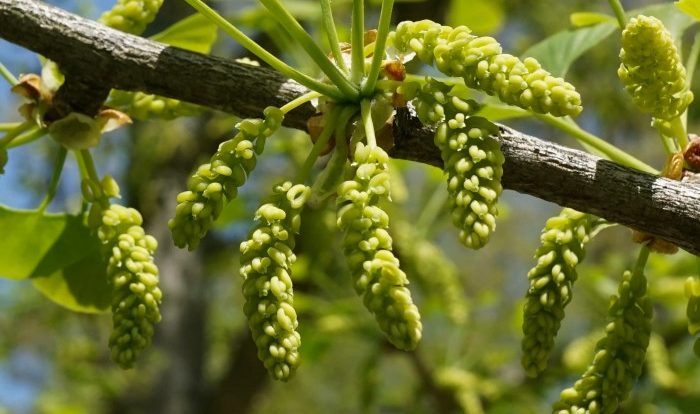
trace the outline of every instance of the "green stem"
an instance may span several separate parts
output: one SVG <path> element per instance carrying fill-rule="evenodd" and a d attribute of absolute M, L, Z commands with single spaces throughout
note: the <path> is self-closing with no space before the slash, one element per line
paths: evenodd
<path fill-rule="evenodd" d="M 0 76 L 2 76 L 10 85 L 11 86 L 15 86 L 19 82 L 17 78 L 15 78 L 13 74 L 0 62 Z"/>
<path fill-rule="evenodd" d="M 378 29 L 375 44 L 375 48 L 368 76 L 361 93 L 365 96 L 371 96 L 374 90 L 384 56 L 384 52 L 390 27 L 393 6 L 394 0 L 382 0 Z"/>
<path fill-rule="evenodd" d="M 371 112 L 371 102 L 368 98 L 361 101 L 361 117 L 362 123 L 364 128 L 368 146 L 372 147 L 376 147 L 376 138 L 372 119 Z"/>
<path fill-rule="evenodd" d="M 55 161 L 54 167 L 49 185 L 46 196 L 44 198 L 38 208 L 39 211 L 43 213 L 49 205 L 55 196 L 57 191 L 58 185 L 66 158 L 67 153 L 67 149 L 60 145 L 56 163 Z"/>
<path fill-rule="evenodd" d="M 628 167 L 652 174 L 657 175 L 658 171 L 635 157 L 598 137 L 582 129 L 571 118 L 558 118 L 550 115 L 534 114 L 534 116 L 548 124 L 553 126 L 569 134 L 580 142 L 593 148 L 611 160 Z"/>
<path fill-rule="evenodd" d="M 326 32 L 331 50 L 336 64 L 344 73 L 348 73 L 349 71 L 342 54 L 335 24 L 332 11 L 331 0 L 321 0 L 321 4 L 323 23 L 324 29 Z"/>
<path fill-rule="evenodd" d="M 364 0 L 353 0 L 352 22 L 351 31 L 351 78 L 354 83 L 359 84 L 364 74 Z"/>
<path fill-rule="evenodd" d="M 650 251 L 647 245 L 643 245 L 640 250 L 638 257 L 633 270 L 633 276 L 643 276 L 645 267 L 650 253 Z"/>
<path fill-rule="evenodd" d="M 5 132 L 9 131 L 21 125 L 23 123 L 0 123 L 0 131 Z"/>
<path fill-rule="evenodd" d="M 86 149 L 74 151 L 81 171 L 81 177 L 85 180 L 89 180 L 99 184 L 101 182 L 95 166 L 91 153 Z M 103 193 L 101 198 L 95 201 L 101 205 L 105 209 L 109 208 L 109 200 Z"/>
<path fill-rule="evenodd" d="M 677 152 L 676 144 L 672 137 L 669 137 L 665 136 L 659 129 L 659 136 L 663 145 L 667 155 L 670 155 L 676 152 Z"/>
<path fill-rule="evenodd" d="M 342 93 L 347 100 L 353 100 L 359 97 L 359 92 L 356 87 L 349 82 L 338 68 L 328 58 L 325 53 L 321 50 L 317 44 L 298 22 L 281 3 L 280 0 L 259 0 L 269 10 L 272 15 L 280 24 L 304 49 L 326 75 L 330 81 L 334 83 Z"/>
<path fill-rule="evenodd" d="M 442 212 L 448 197 L 448 194 L 442 186 L 437 186 L 428 201 L 423 208 L 415 223 L 415 227 L 418 235 L 424 238 L 439 216 Z"/>
<path fill-rule="evenodd" d="M 626 26 L 627 22 L 627 18 L 626 18 L 624 9 L 622 5 L 619 0 L 609 0 L 609 3 L 618 21 L 618 23 L 622 31 Z"/>
<path fill-rule="evenodd" d="M 10 148 L 10 145 L 14 139 L 26 131 L 32 128 L 33 124 L 29 122 L 25 122 L 18 125 L 14 128 L 8 131 L 0 140 L 0 148 L 6 148 L 4 147 Z"/>
<path fill-rule="evenodd" d="M 314 99 L 318 98 L 323 95 L 318 92 L 312 91 L 298 97 L 284 105 L 279 109 L 285 114 L 286 114 L 296 108 Z"/>
<path fill-rule="evenodd" d="M 304 162 L 295 180 L 296 183 L 302 183 L 306 182 L 310 175 L 313 167 L 320 153 L 326 146 L 337 126 L 336 121 L 340 113 L 340 108 L 333 108 L 327 114 L 324 120 L 324 128 L 318 139 L 314 144 L 311 151 Z"/>
<path fill-rule="evenodd" d="M 283 62 L 255 42 L 212 9 L 200 0 L 184 0 L 206 18 L 213 22 L 236 41 L 263 61 L 282 74 L 296 81 L 310 89 L 318 92 L 335 99 L 344 99 L 344 94 L 340 92 L 337 88 L 314 79 L 302 73 Z"/>
<path fill-rule="evenodd" d="M 686 64 L 687 76 L 686 80 L 687 82 L 687 86 L 690 90 L 694 74 L 700 54 L 700 33 L 697 33 L 694 38 L 692 46 L 688 56 Z M 682 115 L 682 119 L 683 125 L 687 127 L 687 119 L 688 113 L 687 108 Z"/>
<path fill-rule="evenodd" d="M 48 133 L 48 128 L 34 128 L 27 133 L 18 137 L 11 142 L 7 147 L 8 149 L 24 145 L 32 142 L 42 137 Z"/>
<path fill-rule="evenodd" d="M 672 130 L 673 130 L 676 139 L 680 150 L 684 151 L 688 144 L 688 139 L 686 131 L 682 121 L 681 117 L 677 117 L 670 121 Z"/>

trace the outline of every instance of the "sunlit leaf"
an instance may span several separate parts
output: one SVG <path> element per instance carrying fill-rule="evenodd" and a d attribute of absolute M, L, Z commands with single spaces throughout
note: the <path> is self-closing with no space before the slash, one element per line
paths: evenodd
<path fill-rule="evenodd" d="M 570 22 L 572 26 L 577 27 L 582 27 L 594 25 L 601 23 L 610 22 L 615 23 L 615 18 L 607 14 L 602 13 L 590 12 L 575 12 L 570 15 Z"/>
<path fill-rule="evenodd" d="M 523 57 L 533 57 L 537 59 L 546 70 L 550 71 L 553 75 L 563 77 L 567 72 L 572 63 L 588 50 L 599 43 L 610 35 L 618 26 L 612 23 L 602 23 L 597 25 L 562 31 L 555 34 L 534 45 L 523 53 Z"/>
<path fill-rule="evenodd" d="M 676 7 L 688 15 L 692 17 L 697 20 L 700 20 L 700 0 L 680 0 L 675 3 Z"/>
<path fill-rule="evenodd" d="M 0 276 L 13 279 L 22 279 L 31 278 L 35 286 L 50 299 L 61 305 L 73 310 L 83 312 L 96 312 L 108 308 L 111 293 L 105 274 L 106 267 L 102 258 L 99 241 L 84 224 L 81 217 L 64 214 L 45 214 L 35 211 L 13 209 L 0 205 L 0 228 L 4 237 L 0 237 Z"/>
<path fill-rule="evenodd" d="M 449 3 L 446 15 L 446 24 L 451 26 L 466 25 L 476 33 L 482 35 L 494 33 L 500 30 L 504 22 L 505 16 L 501 1 L 489 0 L 472 0 L 468 1 L 462 0 L 453 0 Z"/>
<path fill-rule="evenodd" d="M 525 117 L 533 115 L 528 111 L 514 106 L 497 103 L 492 104 L 485 104 L 476 114 L 495 122 L 508 119 Z"/>
<path fill-rule="evenodd" d="M 163 31 L 151 37 L 151 39 L 160 42 L 173 46 L 205 54 L 210 52 L 212 46 L 216 40 L 217 34 L 217 29 L 216 25 L 200 14 L 195 14 L 176 23 L 167 28 Z"/>

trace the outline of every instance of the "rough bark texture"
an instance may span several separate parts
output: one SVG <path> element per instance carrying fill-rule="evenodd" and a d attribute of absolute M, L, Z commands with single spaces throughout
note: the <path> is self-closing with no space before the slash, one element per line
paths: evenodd
<path fill-rule="evenodd" d="M 225 59 L 185 51 L 119 32 L 45 4 L 30 0 L 0 0 L 0 37 L 39 53 L 59 63 L 68 76 L 82 78 L 86 84 L 98 84 L 126 90 L 138 90 L 179 99 L 243 116 L 256 116 L 268 105 L 280 106 L 304 92 L 304 88 L 269 69 L 248 66 Z M 700 187 L 648 175 L 601 159 L 583 152 L 570 149 L 502 127 L 501 142 L 506 159 L 504 181 L 504 187 L 606 218 L 655 235 L 670 241 L 695 254 L 700 253 Z M 408 110 L 400 110 L 394 128 L 395 147 L 390 151 L 391 156 L 436 165 L 440 164 L 438 150 L 432 145 L 432 130 L 421 126 Z M 287 126 L 303 129 L 314 108 L 307 105 L 290 113 L 285 120 Z"/>

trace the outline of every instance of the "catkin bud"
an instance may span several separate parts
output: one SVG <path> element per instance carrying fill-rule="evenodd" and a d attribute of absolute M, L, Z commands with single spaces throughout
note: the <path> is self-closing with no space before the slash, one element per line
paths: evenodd
<path fill-rule="evenodd" d="M 291 275 L 291 266 L 296 260 L 293 250 L 295 243 L 295 234 L 299 232 L 301 211 L 311 192 L 310 188 L 301 184 L 293 185 L 290 181 L 274 186 L 272 199 L 257 210 L 256 217 L 258 223 L 249 235 L 249 239 L 241 243 L 240 250 L 242 254 L 240 274 L 244 278 L 243 293 L 245 300 L 244 310 L 252 336 L 258 350 L 258 357 L 275 379 L 286 381 L 292 376 L 299 363 L 299 355 L 298 348 L 302 341 L 297 329 L 298 324 L 296 311 L 293 306 L 293 291 Z"/>
<path fill-rule="evenodd" d="M 99 20 L 102 23 L 113 28 L 124 32 L 138 35 L 144 31 L 147 25 L 151 23 L 155 18 L 164 0 L 118 0 L 112 9 L 102 14 Z"/>
<path fill-rule="evenodd" d="M 399 267 L 399 262 L 392 252 L 392 239 L 388 232 L 389 218 L 379 205 L 381 201 L 390 199 L 390 177 L 387 169 L 388 155 L 382 148 L 358 143 L 354 155 L 350 179 L 341 184 L 338 189 L 338 227 L 345 231 L 344 240 L 344 250 L 351 273 L 355 290 L 362 298 L 365 306 L 375 317 L 380 327 L 392 344 L 401 350 L 411 350 L 415 348 L 421 337 L 422 326 L 418 309 L 413 303 L 410 292 L 406 286 L 409 282 L 405 274 Z"/>
<path fill-rule="evenodd" d="M 524 310 L 522 349 L 522 364 L 526 372 L 533 377 L 544 371 L 564 314 L 565 308 L 572 299 L 572 287 L 577 278 L 576 267 L 585 257 L 585 245 L 589 240 L 599 221 L 596 217 L 567 208 L 564 208 L 560 214 L 547 220 L 541 236 L 541 244 L 535 253 L 536 265 L 528 273 L 529 284 Z"/>
<path fill-rule="evenodd" d="M 179 247 L 188 246 L 189 250 L 193 250 L 219 216 L 225 204 L 225 198 L 230 201 L 236 198 L 239 187 L 243 185 L 256 165 L 257 155 L 261 153 L 264 147 L 265 139 L 271 135 L 282 125 L 283 113 L 277 108 L 269 107 L 264 110 L 265 119 L 245 119 L 237 125 L 239 131 L 232 139 L 222 143 L 209 162 L 201 165 L 188 181 L 188 189 L 177 196 L 178 204 L 176 208 L 175 217 L 168 222 L 175 245 Z"/>
<path fill-rule="evenodd" d="M 102 212 L 102 219 L 97 231 L 98 236 L 105 252 L 109 255 L 107 273 L 110 282 L 113 288 L 112 304 L 113 330 L 109 340 L 113 360 L 123 368 L 131 368 L 142 351 L 150 345 L 153 334 L 153 325 L 161 320 L 159 308 L 162 298 L 162 293 L 159 287 L 158 269 L 154 262 L 153 255 L 157 247 L 156 239 L 146 233 L 141 226 L 142 220 L 140 213 L 136 210 L 118 205 L 111 205 Z"/>
<path fill-rule="evenodd" d="M 700 334 L 700 278 L 696 277 L 691 277 L 686 280 L 685 287 L 685 293 L 688 298 L 687 312 L 686 313 L 688 321 L 688 329 L 691 335 L 695 335 Z M 694 349 L 695 354 L 700 358 L 700 337 L 698 337 L 695 342 Z"/>
<path fill-rule="evenodd" d="M 402 53 L 406 54 L 414 52 L 423 62 L 434 65 L 442 72 L 449 76 L 462 77 L 468 87 L 480 90 L 488 94 L 498 96 L 502 102 L 540 113 L 548 113 L 556 116 L 577 116 L 582 110 L 580 96 L 572 85 L 544 70 L 534 58 L 527 58 L 522 61 L 517 57 L 502 53 L 501 47 L 495 39 L 488 37 L 479 37 L 471 34 L 469 29 L 463 26 L 452 28 L 427 20 L 416 22 L 402 22 L 391 35 L 395 47 Z"/>
<path fill-rule="evenodd" d="M 622 48 L 620 54 L 621 64 L 618 70 L 618 75 L 627 91 L 632 95 L 635 103 L 642 111 L 650 113 L 653 117 L 663 120 L 674 119 L 682 114 L 693 99 L 693 94 L 688 88 L 685 69 L 671 35 L 665 28 L 662 22 L 655 17 L 640 15 L 631 19 L 622 33 Z"/>
<path fill-rule="evenodd" d="M 553 413 L 558 414 L 611 414 L 617 412 L 620 403 L 625 400 L 642 370 L 651 332 L 652 305 L 646 295 L 647 281 L 643 274 L 636 274 L 626 271 L 619 286 L 617 296 L 613 296 L 608 312 L 609 323 L 606 327 L 606 336 L 597 343 L 595 356 L 592 363 L 583 375 L 572 387 L 561 392 L 560 401 L 554 404 Z"/>
<path fill-rule="evenodd" d="M 127 113 L 130 117 L 141 120 L 146 120 L 156 118 L 166 119 L 168 120 L 183 116 L 190 116 L 198 114 L 201 110 L 198 106 L 174 99 L 148 94 L 141 92 L 130 92 L 118 90 L 113 90 L 110 95 L 110 105 L 117 108 Z"/>

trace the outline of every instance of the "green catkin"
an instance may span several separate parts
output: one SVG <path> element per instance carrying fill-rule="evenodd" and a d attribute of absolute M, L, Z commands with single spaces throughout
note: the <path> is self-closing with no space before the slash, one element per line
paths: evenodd
<path fill-rule="evenodd" d="M 195 105 L 174 99 L 148 94 L 141 92 L 132 92 L 117 90 L 113 90 L 110 95 L 110 100 L 109 105 L 119 109 L 125 112 L 133 118 L 140 120 L 146 120 L 156 118 L 171 120 L 183 116 L 190 116 L 198 114 L 201 110 Z"/>
<path fill-rule="evenodd" d="M 583 260 L 585 253 L 584 246 L 590 239 L 598 219 L 593 216 L 570 209 L 565 207 L 560 214 L 547 220 L 541 236 L 541 244 L 534 255 L 538 263 L 528 272 L 529 286 L 524 307 L 522 350 L 522 364 L 527 374 L 534 377 L 546 369 L 549 356 L 562 320 L 565 315 L 565 308 L 572 299 L 572 287 L 577 278 L 576 266 Z"/>
<path fill-rule="evenodd" d="M 619 286 L 617 296 L 613 296 L 608 312 L 609 322 L 606 328 L 606 336 L 597 343 L 593 361 L 581 378 L 572 387 L 561 392 L 560 400 L 553 406 L 553 414 L 611 414 L 616 412 L 620 403 L 626 399 L 643 368 L 646 350 L 650 341 L 651 329 L 652 306 L 649 299 L 646 295 L 647 281 L 643 273 L 636 274 L 626 271 Z"/>
<path fill-rule="evenodd" d="M 381 148 L 358 143 L 355 150 L 350 179 L 342 183 L 338 188 L 338 225 L 344 232 L 344 250 L 356 292 L 362 297 L 364 305 L 373 314 L 381 329 L 393 345 L 402 350 L 414 350 L 421 338 L 422 327 L 419 311 L 413 303 L 410 292 L 406 286 L 409 282 L 405 274 L 399 267 L 399 262 L 392 252 L 392 239 L 388 232 L 389 216 L 378 204 L 390 198 L 390 177 L 387 168 L 388 154 Z"/>
<path fill-rule="evenodd" d="M 294 254 L 295 234 L 299 232 L 301 217 L 300 213 L 311 192 L 310 188 L 301 184 L 293 185 L 290 181 L 274 186 L 272 199 L 261 206 L 256 213 L 257 226 L 251 231 L 248 240 L 241 243 L 240 250 L 242 254 L 240 274 L 244 279 L 242 290 L 245 301 L 244 310 L 252 336 L 258 350 L 258 357 L 275 379 L 285 381 L 292 376 L 299 363 L 299 355 L 298 348 L 301 343 L 300 335 L 297 331 L 297 315 L 293 305 L 293 291 L 291 275 L 291 265 L 297 260 Z"/>
<path fill-rule="evenodd" d="M 118 0 L 112 9 L 102 14 L 99 20 L 102 23 L 115 29 L 128 33 L 139 35 L 145 30 L 146 26 L 154 20 L 164 0 Z"/>
<path fill-rule="evenodd" d="M 401 263 L 408 276 L 417 281 L 428 293 L 438 297 L 450 320 L 458 325 L 466 322 L 468 315 L 469 307 L 464 294 L 464 290 L 455 265 L 438 247 L 428 240 L 420 236 L 412 225 L 406 222 L 397 222 L 392 232 L 395 245 L 401 259 Z"/>
<path fill-rule="evenodd" d="M 555 77 L 541 67 L 535 58 L 520 59 L 508 54 L 503 54 L 500 44 L 494 38 L 474 36 L 466 26 L 450 27 L 426 20 L 416 22 L 401 22 L 391 35 L 394 46 L 400 53 L 407 54 L 415 52 L 421 61 L 427 64 L 434 64 L 440 71 L 449 76 L 462 77 L 468 87 L 480 90 L 490 95 L 496 95 L 502 102 L 540 113 L 547 113 L 557 116 L 577 116 L 582 110 L 580 96 L 573 86 L 561 78 Z"/>
<path fill-rule="evenodd" d="M 222 143 L 209 162 L 201 165 L 188 181 L 188 190 L 178 194 L 175 217 L 168 222 L 175 245 L 181 248 L 187 246 L 191 250 L 196 248 L 200 240 L 208 231 L 223 209 L 225 203 L 224 197 L 230 201 L 236 198 L 239 187 L 243 185 L 256 165 L 256 154 L 262 153 L 266 139 L 282 126 L 283 114 L 279 108 L 269 107 L 264 110 L 265 119 L 246 119 L 237 124 L 238 132 L 234 138 Z"/>
<path fill-rule="evenodd" d="M 142 226 L 142 217 L 136 209 L 113 204 L 103 211 L 97 233 L 105 252 L 109 255 L 107 273 L 109 280 L 113 287 L 112 305 L 113 329 L 109 342 L 113 360 L 123 368 L 131 368 L 142 351 L 150 345 L 153 334 L 153 325 L 161 320 L 159 308 L 162 296 L 159 286 L 158 269 L 154 262 L 153 255 L 157 247 L 156 239 L 146 234 Z"/>
<path fill-rule="evenodd" d="M 439 82 L 432 81 L 425 84 L 415 100 L 417 109 L 425 121 L 439 119 L 441 113 L 444 117 L 437 127 L 434 139 L 436 145 L 440 150 L 444 165 L 443 169 L 448 175 L 447 185 L 452 222 L 460 230 L 459 235 L 460 241 L 468 248 L 479 249 L 485 245 L 496 226 L 497 202 L 502 190 L 501 180 L 504 160 L 499 144 L 490 134 L 496 131 L 495 126 L 483 118 L 468 115 L 476 107 L 473 103 L 451 96 Z"/>
<path fill-rule="evenodd" d="M 700 277 L 689 277 L 685 283 L 685 293 L 688 298 L 687 313 L 686 311 L 688 322 L 688 329 L 691 335 L 695 335 L 700 334 Z M 693 350 L 696 356 L 700 358 L 700 336 L 695 341 Z"/>
<path fill-rule="evenodd" d="M 665 28 L 662 22 L 654 17 L 640 15 L 631 19 L 622 33 L 622 48 L 620 54 L 621 64 L 618 70 L 618 75 L 628 93 L 632 96 L 635 103 L 642 111 L 650 113 L 654 118 L 661 120 L 670 120 L 676 118 L 682 114 L 693 99 L 693 94 L 688 88 L 685 69 L 671 35 Z"/>

